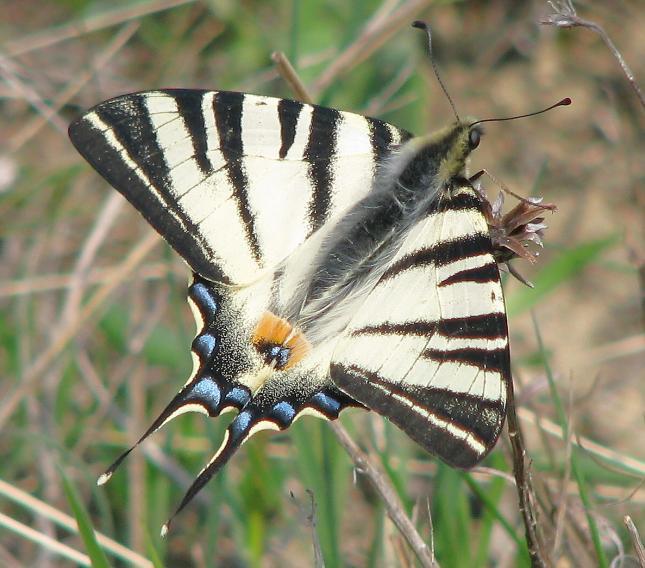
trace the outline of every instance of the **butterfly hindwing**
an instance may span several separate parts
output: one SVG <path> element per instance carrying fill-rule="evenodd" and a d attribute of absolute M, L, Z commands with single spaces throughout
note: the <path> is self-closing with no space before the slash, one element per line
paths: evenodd
<path fill-rule="evenodd" d="M 101 103 L 70 125 L 70 139 L 88 162 L 141 212 L 196 272 L 212 281 L 228 284 L 249 284 L 286 258 L 318 228 L 335 219 L 369 192 L 379 161 L 410 134 L 385 123 L 353 114 L 288 100 L 226 91 L 161 90 L 129 94 Z"/>
<path fill-rule="evenodd" d="M 510 362 L 505 311 L 498 269 L 492 254 L 492 246 L 479 198 L 472 187 L 464 180 L 438 197 L 425 218 L 415 225 L 375 287 L 349 324 L 332 357 L 331 377 L 342 390 L 368 407 L 387 417 L 427 450 L 455 466 L 468 468 L 479 462 L 494 445 L 503 424 Z"/>
<path fill-rule="evenodd" d="M 192 345 L 194 368 L 188 380 L 138 441 L 136 446 L 171 420 L 187 412 L 198 412 L 213 417 L 228 412 L 235 412 L 219 448 L 188 489 L 177 510 L 183 509 L 212 476 L 223 467 L 244 442 L 261 430 L 285 430 L 300 416 L 308 414 L 331 420 L 336 419 L 341 411 L 348 406 L 362 406 L 333 385 L 327 370 L 329 355 L 325 353 L 310 354 L 308 345 L 298 345 L 298 339 L 284 341 L 284 335 L 291 331 L 287 323 L 261 308 L 266 307 L 271 296 L 270 286 L 264 281 L 238 290 L 212 282 L 195 273 L 187 295 L 198 326 Z M 133 448 L 130 448 L 119 457 L 99 480 L 105 483 Z M 277 353 L 280 349 L 286 350 L 283 358 Z"/>

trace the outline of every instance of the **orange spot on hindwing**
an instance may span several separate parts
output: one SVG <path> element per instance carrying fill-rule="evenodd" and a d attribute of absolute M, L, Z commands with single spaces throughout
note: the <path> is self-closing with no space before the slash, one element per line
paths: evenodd
<path fill-rule="evenodd" d="M 267 310 L 261 317 L 256 326 L 252 336 L 253 344 L 263 357 L 268 365 L 272 365 L 280 371 L 292 367 L 304 358 L 311 350 L 312 346 L 301 331 L 295 328 L 286 320 Z"/>

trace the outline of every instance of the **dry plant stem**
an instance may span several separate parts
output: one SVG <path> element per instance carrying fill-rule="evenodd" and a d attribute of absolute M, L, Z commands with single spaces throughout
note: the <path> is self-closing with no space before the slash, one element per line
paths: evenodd
<path fill-rule="evenodd" d="M 340 443 L 350 456 L 357 470 L 368 477 L 373 486 L 382 498 L 389 516 L 412 549 L 423 567 L 437 568 L 437 564 L 434 560 L 429 547 L 421 537 L 404 510 L 403 506 L 396 492 L 385 476 L 380 470 L 359 447 L 339 422 L 331 422 L 331 427 Z"/>
<path fill-rule="evenodd" d="M 392 81 L 383 88 L 376 96 L 372 97 L 364 113 L 368 116 L 376 116 L 381 115 L 387 110 L 392 108 L 391 101 L 395 95 L 410 78 L 416 69 L 415 64 L 409 63 L 401 69 Z M 396 102 L 400 104 L 400 100 Z"/>
<path fill-rule="evenodd" d="M 0 284 L 0 299 L 64 290 L 72 286 L 77 278 L 73 272 L 68 274 L 54 274 L 33 276 Z M 166 278 L 170 272 L 175 273 L 165 262 L 150 262 L 140 268 L 136 275 L 136 280 L 158 280 Z M 86 284 L 97 285 L 111 281 L 119 269 L 109 268 L 93 268 L 86 274 Z"/>
<path fill-rule="evenodd" d="M 309 489 L 304 489 L 309 501 L 309 508 L 305 507 L 294 494 L 291 490 L 289 493 L 291 498 L 299 513 L 300 522 L 304 522 L 305 526 L 310 529 L 312 542 L 313 554 L 313 566 L 316 568 L 324 568 L 324 559 L 318 535 L 317 526 L 317 518 L 316 503 L 314 493 Z"/>
<path fill-rule="evenodd" d="M 90 71 L 84 71 L 74 78 L 49 106 L 45 104 L 46 110 L 35 117 L 18 132 L 9 142 L 9 152 L 15 152 L 36 135 L 41 128 L 55 117 L 62 107 L 80 91 L 82 87 L 120 51 L 134 34 L 140 25 L 136 22 L 131 22 L 123 27 L 112 41 L 95 59 L 90 66 Z"/>
<path fill-rule="evenodd" d="M 366 25 L 358 38 L 340 54 L 327 69 L 323 72 L 313 88 L 314 93 L 321 93 L 334 82 L 338 76 L 343 74 L 363 61 L 384 44 L 404 25 L 409 25 L 416 15 L 426 7 L 433 3 L 432 0 L 409 0 L 401 5 L 397 11 L 391 11 L 394 3 L 386 1 Z"/>
<path fill-rule="evenodd" d="M 55 508 L 43 501 L 38 499 L 16 487 L 0 479 L 0 494 L 34 513 L 50 520 L 60 527 L 62 527 L 74 533 L 78 533 L 78 527 L 75 519 Z M 100 533 L 96 533 L 97 540 L 102 547 L 110 553 L 128 562 L 134 566 L 140 567 L 151 568 L 152 563 L 144 557 L 136 553 L 110 538 Z"/>
<path fill-rule="evenodd" d="M 283 52 L 274 52 L 271 57 L 277 68 L 279 73 L 287 82 L 298 100 L 310 103 L 310 98 L 306 88 L 297 74 L 295 70 Z"/>
<path fill-rule="evenodd" d="M 552 25 L 563 28 L 568 28 L 581 27 L 586 28 L 598 34 L 621 66 L 623 72 L 639 100 L 643 108 L 645 108 L 645 98 L 641 90 L 631 69 L 627 64 L 622 55 L 609 36 L 600 25 L 592 21 L 586 20 L 577 16 L 571 2 L 565 2 L 560 4 L 550 3 L 556 12 L 540 22 L 544 25 Z"/>
<path fill-rule="evenodd" d="M 538 568 L 545 568 L 549 566 L 543 545 L 538 530 L 537 513 L 534 505 L 535 495 L 527 465 L 525 454 L 525 449 L 516 412 L 512 380 L 507 389 L 507 412 L 508 430 L 513 456 L 513 472 L 515 477 L 518 495 L 519 507 L 525 528 L 525 534 L 532 566 Z"/>
<path fill-rule="evenodd" d="M 645 548 L 640 538 L 639 532 L 632 519 L 629 515 L 626 515 L 623 520 L 624 523 L 630 535 L 633 544 L 635 549 L 636 554 L 638 558 L 640 566 L 645 566 Z"/>
<path fill-rule="evenodd" d="M 151 14 L 170 9 L 186 4 L 195 2 L 195 0 L 154 0 L 144 4 L 137 4 L 131 7 L 109 11 L 80 20 L 75 21 L 37 33 L 6 42 L 2 46 L 0 50 L 5 56 L 13 57 L 50 46 L 85 34 L 124 23 Z"/>
<path fill-rule="evenodd" d="M 127 276 L 135 268 L 139 265 L 147 254 L 160 242 L 157 233 L 151 232 L 126 258 L 115 275 L 114 279 L 100 288 L 78 313 L 76 318 L 68 323 L 52 340 L 49 346 L 25 372 L 20 381 L 9 393 L 5 393 L 0 408 L 0 431 L 2 429 L 25 395 L 29 394 L 32 387 L 41 376 L 49 368 L 71 339 L 73 339 L 85 322 L 89 320 Z"/>
<path fill-rule="evenodd" d="M 573 429 L 572 423 L 573 407 L 573 399 L 571 385 L 569 385 L 569 405 L 568 403 L 569 427 L 567 430 L 566 449 L 564 461 L 565 465 L 565 471 L 561 482 L 561 486 L 556 505 L 557 509 L 552 557 L 556 562 L 558 558 L 560 549 L 563 541 L 564 525 L 567 513 L 567 507 L 568 485 L 571 479 L 572 461 L 572 445 L 573 437 L 572 433 Z"/>
<path fill-rule="evenodd" d="M 73 562 L 81 566 L 92 566 L 88 556 L 58 541 L 52 537 L 42 533 L 0 512 L 0 526 L 6 530 L 19 535 L 28 540 L 38 544 L 47 550 Z"/>
<path fill-rule="evenodd" d="M 645 463 L 635 458 L 621 454 L 605 447 L 583 436 L 580 436 L 570 442 L 575 446 L 578 447 L 591 454 L 597 456 L 614 464 L 620 464 L 623 470 L 638 477 L 645 476 Z M 561 426 L 547 418 L 537 415 L 535 411 L 528 409 L 524 407 L 520 407 L 517 412 L 522 421 L 532 425 L 537 426 L 547 434 L 561 440 L 566 441 L 565 435 Z"/>
<path fill-rule="evenodd" d="M 66 291 L 66 295 L 61 309 L 58 323 L 54 328 L 56 333 L 59 327 L 65 326 L 79 311 L 87 284 L 87 275 L 97 253 L 101 246 L 111 236 L 111 229 L 118 216 L 126 202 L 124 198 L 117 192 L 111 192 L 106 197 L 92 228 L 85 239 L 72 271 L 72 281 Z"/>
<path fill-rule="evenodd" d="M 18 65 L 14 62 L 0 53 L 0 79 L 8 85 L 13 93 L 18 97 L 24 99 L 39 115 L 48 117 L 51 125 L 64 135 L 67 131 L 67 124 L 61 118 L 56 115 L 50 116 L 50 108 L 40 95 L 33 87 L 22 80 Z"/>

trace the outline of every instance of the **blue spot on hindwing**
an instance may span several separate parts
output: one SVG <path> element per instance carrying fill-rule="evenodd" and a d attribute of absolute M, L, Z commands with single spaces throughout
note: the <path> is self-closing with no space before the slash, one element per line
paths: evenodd
<path fill-rule="evenodd" d="M 240 387 L 233 387 L 226 395 L 224 401 L 226 403 L 230 403 L 234 404 L 238 408 L 242 408 L 249 402 L 250 398 L 250 394 L 248 390 Z"/>
<path fill-rule="evenodd" d="M 280 421 L 282 427 L 286 427 L 290 425 L 294 418 L 296 414 L 294 407 L 289 403 L 285 401 L 281 401 L 274 405 L 269 414 L 271 417 L 276 419 Z"/>
<path fill-rule="evenodd" d="M 197 304 L 201 312 L 204 313 L 212 318 L 218 310 L 218 306 L 216 297 L 210 289 L 204 284 L 200 282 L 196 282 L 191 286 L 190 291 L 191 296 Z"/>
<path fill-rule="evenodd" d="M 251 410 L 245 410 L 238 415 L 229 426 L 230 430 L 230 435 L 232 439 L 236 439 L 246 431 L 251 425 L 253 417 Z"/>
<path fill-rule="evenodd" d="M 203 365 L 212 357 L 217 344 L 217 338 L 213 335 L 209 333 L 205 333 L 198 336 L 193 340 L 192 348 L 199 357 Z"/>
<path fill-rule="evenodd" d="M 337 416 L 341 408 L 341 404 L 334 398 L 323 392 L 319 392 L 311 397 L 310 401 L 315 408 L 327 415 Z"/>
<path fill-rule="evenodd" d="M 186 402 L 196 401 L 208 407 L 212 413 L 216 412 L 220 403 L 221 397 L 221 389 L 215 380 L 211 377 L 206 376 L 201 378 L 191 386 L 185 397 Z"/>

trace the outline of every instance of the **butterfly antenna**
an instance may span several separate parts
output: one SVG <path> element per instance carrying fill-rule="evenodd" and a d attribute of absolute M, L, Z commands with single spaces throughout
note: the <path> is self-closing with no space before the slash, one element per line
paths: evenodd
<path fill-rule="evenodd" d="M 439 71 L 432 53 L 432 41 L 431 30 L 427 23 L 421 20 L 417 20 L 412 23 L 412 27 L 414 27 L 423 30 L 427 34 L 429 55 L 433 70 L 436 77 L 453 110 L 458 122 L 460 122 L 460 119 L 453 101 L 445 85 L 440 76 Z"/>
<path fill-rule="evenodd" d="M 544 109 L 537 111 L 525 114 L 508 117 L 500 118 L 495 118 L 480 120 L 474 122 L 469 125 L 469 127 L 479 124 L 487 122 L 495 122 L 513 120 L 528 117 L 535 116 L 544 113 L 553 109 L 560 106 L 567 106 L 572 103 L 571 98 L 567 97 Z"/>

